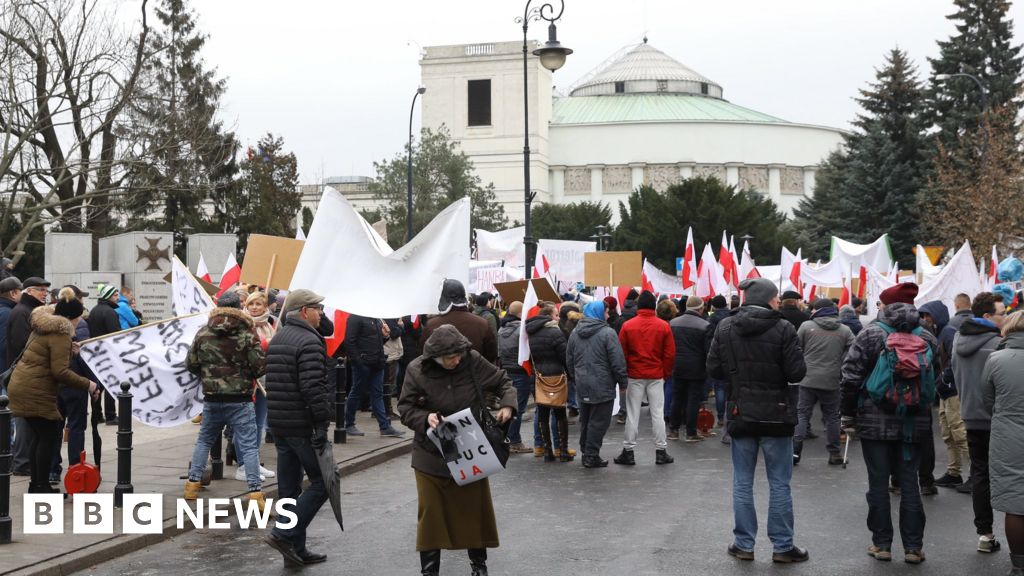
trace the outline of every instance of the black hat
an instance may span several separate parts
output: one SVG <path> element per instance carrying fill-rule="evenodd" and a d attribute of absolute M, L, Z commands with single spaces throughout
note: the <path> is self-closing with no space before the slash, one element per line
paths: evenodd
<path fill-rule="evenodd" d="M 239 294 L 233 290 L 228 290 L 219 297 L 217 301 L 217 306 L 223 308 L 232 308 L 241 309 L 241 300 Z"/>
<path fill-rule="evenodd" d="M 0 281 L 0 293 L 4 293 L 9 292 L 13 290 L 22 290 L 22 284 L 18 277 L 10 276 Z"/>
<path fill-rule="evenodd" d="M 54 313 L 55 315 L 64 317 L 70 320 L 81 317 L 84 312 L 84 306 L 81 301 L 76 298 L 65 299 L 63 298 L 58 298 L 54 308 Z"/>
<path fill-rule="evenodd" d="M 724 309 L 728 307 L 728 303 L 724 295 L 719 294 L 711 299 L 711 304 L 713 308 L 718 309 Z"/>
<path fill-rule="evenodd" d="M 443 314 L 448 312 L 453 307 L 463 307 L 468 306 L 465 289 L 463 285 L 460 281 L 453 279 L 446 279 L 443 284 L 438 305 L 438 311 Z"/>
<path fill-rule="evenodd" d="M 652 310 L 656 309 L 657 302 L 654 294 L 649 291 L 645 290 L 637 297 L 637 309 L 648 309 Z"/>
<path fill-rule="evenodd" d="M 42 278 L 33 276 L 25 280 L 22 284 L 22 288 L 25 289 L 33 287 L 44 287 L 49 288 L 51 284 L 50 282 Z"/>
<path fill-rule="evenodd" d="M 801 294 L 795 291 L 787 290 L 782 295 L 782 300 L 802 300 Z"/>

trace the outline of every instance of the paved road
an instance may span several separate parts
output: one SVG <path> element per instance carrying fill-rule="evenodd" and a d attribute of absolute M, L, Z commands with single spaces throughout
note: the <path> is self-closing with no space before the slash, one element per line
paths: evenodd
<path fill-rule="evenodd" d="M 674 575 L 751 574 L 769 570 L 782 570 L 788 575 L 871 575 L 919 573 L 980 576 L 1006 573 L 1009 563 L 1007 550 L 988 556 L 973 551 L 976 543 L 969 497 L 947 490 L 926 500 L 928 523 L 925 538 L 927 562 L 919 567 L 905 565 L 897 542 L 897 561 L 887 565 L 868 558 L 863 551 L 870 542 L 866 526 L 866 474 L 856 445 L 851 447 L 851 466 L 846 470 L 827 465 L 823 440 L 809 441 L 793 479 L 798 544 L 811 550 L 810 563 L 773 568 L 770 561 L 771 548 L 762 528 L 754 563 L 741 563 L 724 554 L 731 537 L 731 467 L 728 448 L 715 439 L 694 445 L 669 442 L 675 464 L 655 467 L 649 431 L 642 428 L 637 467 L 585 470 L 579 462 L 546 464 L 530 455 L 515 456 L 508 470 L 491 481 L 502 545 L 489 553 L 492 575 Z M 346 532 L 339 533 L 327 506 L 311 526 L 309 548 L 330 554 L 328 563 L 303 570 L 308 575 L 419 574 L 418 556 L 414 549 L 416 514 L 415 487 L 407 456 L 345 479 Z M 237 574 L 297 574 L 284 568 L 279 554 L 260 542 L 260 531 L 200 531 L 196 531 L 97 567 L 87 573 L 143 576 L 173 573 L 226 576 Z M 463 552 L 444 552 L 441 574 L 469 574 L 468 562 Z M 606 459 L 618 452 L 623 427 L 613 424 L 603 449 Z M 767 486 L 761 469 L 755 489 L 762 524 L 767 512 Z M 1002 514 L 996 516 L 1001 534 Z"/>

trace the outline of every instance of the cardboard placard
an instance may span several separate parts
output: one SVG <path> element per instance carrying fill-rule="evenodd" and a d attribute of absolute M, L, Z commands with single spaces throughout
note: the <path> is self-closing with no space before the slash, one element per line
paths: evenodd
<path fill-rule="evenodd" d="M 642 268 L 643 262 L 642 253 L 637 251 L 629 252 L 590 252 L 584 254 L 584 283 L 588 286 L 639 286 L 642 281 Z"/>
<path fill-rule="evenodd" d="M 290 238 L 254 234 L 249 237 L 241 274 L 240 283 L 254 284 L 268 288 L 288 289 L 305 242 Z"/>
<path fill-rule="evenodd" d="M 511 282 L 495 283 L 495 287 L 505 303 L 509 303 L 517 301 L 524 302 L 527 290 L 527 280 L 520 280 Z M 557 293 L 546 278 L 535 278 L 529 281 L 533 283 L 533 286 L 539 301 L 549 301 L 557 304 L 561 301 L 561 297 Z"/>

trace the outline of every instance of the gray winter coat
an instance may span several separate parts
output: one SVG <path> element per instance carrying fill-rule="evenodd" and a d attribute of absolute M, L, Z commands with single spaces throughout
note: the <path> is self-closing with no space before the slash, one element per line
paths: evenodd
<path fill-rule="evenodd" d="M 951 366 L 961 402 L 960 412 L 967 430 L 990 430 L 992 413 L 985 405 L 982 398 L 982 374 L 987 360 L 1000 342 L 999 330 L 992 326 L 988 326 L 974 318 L 969 318 L 963 323 L 954 339 Z"/>
<path fill-rule="evenodd" d="M 841 415 L 857 418 L 857 432 L 863 440 L 903 441 L 906 437 L 903 417 L 880 408 L 873 403 L 864 385 L 874 368 L 887 340 L 887 334 L 877 322 L 883 322 L 899 331 L 909 332 L 921 325 L 917 309 L 912 305 L 897 303 L 886 306 L 880 311 L 877 320 L 864 328 L 857 337 L 844 359 L 841 371 Z M 913 416 L 913 428 L 910 442 L 917 443 L 932 440 L 931 409 L 926 409 Z M 935 360 L 934 369 L 939 370 L 938 342 L 930 332 L 922 331 L 921 336 L 932 349 Z"/>
<path fill-rule="evenodd" d="M 992 508 L 1009 514 L 1024 515 L 1024 453 L 1019 448 L 1024 442 L 1024 381 L 1021 377 L 1024 372 L 1024 332 L 1013 332 L 1006 337 L 1002 349 L 992 352 L 984 368 L 981 384 L 982 402 L 992 415 L 989 466 Z"/>
<path fill-rule="evenodd" d="M 498 330 L 497 337 L 497 343 L 499 362 L 499 366 L 505 370 L 510 376 L 515 375 L 526 375 L 526 372 L 518 362 L 519 346 L 519 335 L 521 322 L 518 318 L 512 317 L 513 319 L 506 323 Z"/>
<path fill-rule="evenodd" d="M 595 404 L 614 400 L 616 392 L 616 385 L 624 387 L 628 385 L 626 361 L 616 332 L 605 322 L 594 318 L 584 317 L 570 336 L 566 349 L 566 365 L 569 376 L 575 380 L 578 401 L 588 404 Z"/>
<path fill-rule="evenodd" d="M 803 351 L 807 372 L 800 385 L 808 388 L 834 391 L 839 389 L 842 363 L 846 353 L 853 344 L 854 336 L 850 328 L 842 324 L 837 316 L 816 317 L 810 322 L 803 323 L 796 333 Z"/>

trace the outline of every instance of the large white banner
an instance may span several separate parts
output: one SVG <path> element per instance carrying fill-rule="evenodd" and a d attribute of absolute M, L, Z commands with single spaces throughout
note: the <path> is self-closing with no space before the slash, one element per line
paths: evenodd
<path fill-rule="evenodd" d="M 584 253 L 596 251 L 596 243 L 591 241 L 553 240 L 547 239 L 540 239 L 538 243 L 551 268 L 551 274 L 557 281 L 572 284 L 584 281 Z"/>
<path fill-rule="evenodd" d="M 182 316 L 200 313 L 207 313 L 214 307 L 214 303 L 208 294 L 196 280 L 185 265 L 175 256 L 172 260 L 172 303 L 173 317 Z"/>
<path fill-rule="evenodd" d="M 978 293 L 985 290 L 982 280 L 977 271 L 969 242 L 965 242 L 937 276 L 921 285 L 919 293 L 915 300 L 915 304 L 919 306 L 929 301 L 940 300 L 948 307 L 951 317 L 957 312 L 954 303 L 955 296 L 960 293 L 965 293 L 972 297 Z"/>
<path fill-rule="evenodd" d="M 208 314 L 197 314 L 144 325 L 128 330 L 85 341 L 81 348 L 81 356 L 110 394 L 119 394 L 121 382 L 129 382 L 133 396 L 133 417 L 141 423 L 156 427 L 170 427 L 187 422 L 203 411 L 201 381 L 185 369 L 186 356 L 198 330 L 208 322 Z"/>
<path fill-rule="evenodd" d="M 496 232 L 491 232 L 475 228 L 477 252 L 476 256 L 477 260 L 497 260 L 504 261 L 505 265 L 511 267 L 525 267 L 525 252 L 523 243 L 525 232 L 525 227 L 519 227 Z"/>
<path fill-rule="evenodd" d="M 664 294 L 675 297 L 683 294 L 681 278 L 663 272 L 645 259 L 643 265 L 643 272 L 649 282 L 652 286 L 656 294 Z"/>
<path fill-rule="evenodd" d="M 832 259 L 829 263 L 811 265 L 805 261 L 801 266 L 801 280 L 804 284 L 817 286 L 818 288 L 829 287 L 842 287 L 844 278 L 847 279 L 856 277 L 859 272 L 859 268 L 854 270 L 843 269 L 838 261 Z"/>
<path fill-rule="evenodd" d="M 456 426 L 457 432 L 455 443 L 458 450 L 458 459 L 446 463 L 453 478 L 458 485 L 462 486 L 488 477 L 504 470 L 483 431 L 469 408 L 445 417 L 445 421 L 451 422 Z M 428 438 L 435 444 L 439 451 L 443 452 L 440 440 L 433 429 L 427 431 Z"/>
<path fill-rule="evenodd" d="M 290 290 L 306 288 L 324 296 L 326 306 L 359 315 L 382 318 L 393 318 L 436 311 L 443 280 L 450 278 L 468 285 L 470 216 L 470 202 L 468 198 L 457 201 L 436 216 L 411 242 L 393 252 L 335 188 L 326 188 L 290 284 Z"/>
<path fill-rule="evenodd" d="M 870 244 L 857 244 L 843 240 L 837 237 L 832 236 L 830 260 L 837 261 L 843 269 L 853 269 L 857 274 L 861 265 L 871 268 L 883 274 L 891 270 L 894 263 L 887 233 Z"/>

